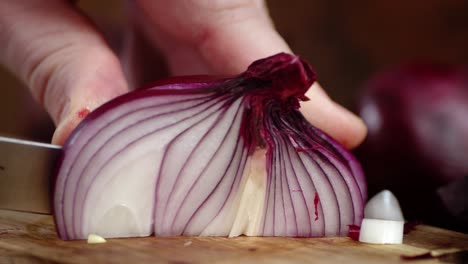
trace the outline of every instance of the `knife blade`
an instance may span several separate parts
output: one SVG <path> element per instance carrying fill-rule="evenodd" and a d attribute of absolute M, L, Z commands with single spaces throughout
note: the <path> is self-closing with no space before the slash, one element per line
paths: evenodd
<path fill-rule="evenodd" d="M 6 209 L 48 214 L 52 212 L 51 206 L 52 188 L 52 180 L 55 163 L 61 151 L 61 146 L 0 136 L 0 209 Z"/>

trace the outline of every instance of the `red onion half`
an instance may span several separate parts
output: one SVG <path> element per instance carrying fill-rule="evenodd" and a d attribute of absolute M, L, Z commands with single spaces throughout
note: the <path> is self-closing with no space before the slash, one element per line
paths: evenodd
<path fill-rule="evenodd" d="M 307 100 L 304 94 L 315 80 L 315 74 L 309 64 L 293 55 L 281 53 L 255 62 L 243 73 L 233 78 L 213 81 L 207 78 L 179 78 L 167 80 L 147 89 L 134 91 L 111 101 L 89 114 L 67 141 L 58 167 L 54 197 L 55 220 L 61 239 L 84 239 L 91 233 L 106 237 L 201 235 L 212 236 L 235 236 L 243 234 L 257 236 L 295 236 L 299 237 L 347 235 L 349 225 L 359 224 L 363 216 L 363 205 L 366 198 L 366 185 L 360 165 L 350 153 L 324 133 L 310 125 L 299 112 L 299 100 Z"/>

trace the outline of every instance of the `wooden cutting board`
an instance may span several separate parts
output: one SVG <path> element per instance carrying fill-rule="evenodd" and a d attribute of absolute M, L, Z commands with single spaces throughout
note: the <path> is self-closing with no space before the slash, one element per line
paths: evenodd
<path fill-rule="evenodd" d="M 431 258 L 422 260 L 404 260 L 400 256 L 422 254 L 437 249 L 468 249 L 468 235 L 423 225 L 416 226 L 414 230 L 407 234 L 402 245 L 374 245 L 362 243 L 346 238 L 272 238 L 240 237 L 236 238 L 188 237 L 109 239 L 107 243 L 101 244 L 89 244 L 85 241 L 63 241 L 57 238 L 52 216 L 0 210 L 0 263 L 128 263 L 132 264 L 147 263 L 165 263 L 178 264 L 201 263 L 341 263 L 345 264 L 356 263 L 440 263 L 440 259 Z"/>

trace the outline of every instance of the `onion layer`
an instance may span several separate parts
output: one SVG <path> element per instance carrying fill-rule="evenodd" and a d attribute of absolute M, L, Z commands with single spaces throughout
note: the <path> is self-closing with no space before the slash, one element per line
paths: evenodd
<path fill-rule="evenodd" d="M 209 236 L 236 236 L 244 234 L 255 236 L 291 236 L 302 237 L 347 235 L 349 225 L 359 224 L 363 216 L 363 205 L 366 198 L 366 186 L 360 165 L 348 151 L 320 130 L 310 125 L 299 112 L 299 100 L 307 100 L 304 94 L 315 80 L 315 73 L 307 63 L 293 55 L 281 53 L 255 62 L 242 74 L 233 78 L 214 81 L 208 78 L 178 78 L 161 82 L 148 89 L 134 91 L 113 100 L 89 114 L 66 142 L 61 160 L 58 165 L 54 197 L 55 220 L 61 239 L 83 239 L 92 233 L 107 237 L 202 235 Z"/>

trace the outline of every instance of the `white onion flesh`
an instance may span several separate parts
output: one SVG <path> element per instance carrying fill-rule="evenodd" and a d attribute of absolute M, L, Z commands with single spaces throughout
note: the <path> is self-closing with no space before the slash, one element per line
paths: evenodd
<path fill-rule="evenodd" d="M 98 244 L 105 243 L 108 241 L 102 237 L 98 235 L 94 234 L 89 234 L 87 239 L 87 243 L 90 244 Z"/>
<path fill-rule="evenodd" d="M 359 240 L 361 242 L 375 244 L 401 244 L 403 241 L 404 221 L 399 221 L 376 219 L 372 219 L 364 218 L 361 226 Z"/>
<path fill-rule="evenodd" d="M 385 190 L 380 192 L 370 199 L 366 205 L 364 218 L 361 225 L 359 239 L 360 242 L 377 244 L 400 244 L 403 242 L 404 224 L 404 218 L 397 198 L 389 190 Z"/>
<path fill-rule="evenodd" d="M 364 213 L 365 218 L 377 219 L 399 221 L 404 221 L 402 211 L 399 203 L 396 197 L 391 191 L 387 190 L 383 190 L 374 196 L 367 202 Z"/>

